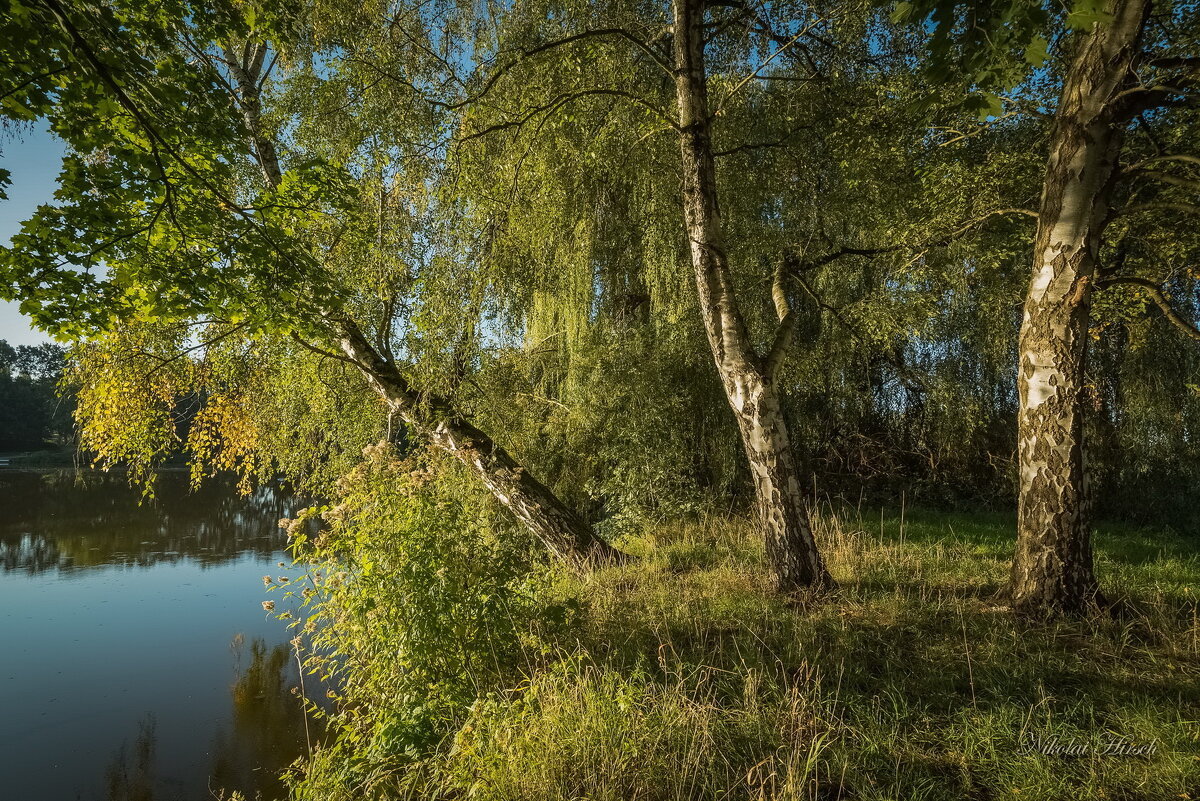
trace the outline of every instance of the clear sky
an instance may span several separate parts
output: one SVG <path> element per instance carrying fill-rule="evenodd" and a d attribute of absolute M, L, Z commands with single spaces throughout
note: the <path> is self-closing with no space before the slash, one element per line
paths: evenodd
<path fill-rule="evenodd" d="M 0 200 L 0 243 L 7 244 L 13 234 L 19 231 L 21 223 L 31 215 L 38 205 L 51 202 L 64 148 L 63 144 L 45 129 L 41 123 L 36 126 L 20 126 L 0 131 L 0 167 L 10 171 L 12 184 L 7 188 L 8 200 Z M 0 302 L 0 339 L 5 339 L 11 344 L 34 344 L 50 340 L 47 336 L 32 329 L 27 318 L 21 315 L 16 304 Z"/>

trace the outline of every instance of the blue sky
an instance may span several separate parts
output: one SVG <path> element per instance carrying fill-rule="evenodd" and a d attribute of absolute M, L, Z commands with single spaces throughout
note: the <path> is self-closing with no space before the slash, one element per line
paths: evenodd
<path fill-rule="evenodd" d="M 31 215 L 38 205 L 51 202 L 64 148 L 63 144 L 40 124 L 36 126 L 16 126 L 0 132 L 0 167 L 11 172 L 11 185 L 7 188 L 8 200 L 0 200 L 0 242 L 7 244 L 13 234 L 19 231 L 21 223 Z M 0 302 L 0 339 L 5 339 L 11 344 L 34 344 L 49 341 L 47 336 L 32 329 L 27 318 L 21 315 L 16 304 Z"/>

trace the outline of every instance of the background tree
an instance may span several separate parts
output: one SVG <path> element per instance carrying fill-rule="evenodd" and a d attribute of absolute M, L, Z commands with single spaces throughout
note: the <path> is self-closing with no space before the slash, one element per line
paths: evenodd
<path fill-rule="evenodd" d="M 52 443 L 60 445 L 73 439 L 71 414 L 72 400 L 69 393 L 60 399 L 58 390 L 65 366 L 65 350 L 53 344 L 13 346 L 0 339 L 0 450 L 40 450 Z"/>

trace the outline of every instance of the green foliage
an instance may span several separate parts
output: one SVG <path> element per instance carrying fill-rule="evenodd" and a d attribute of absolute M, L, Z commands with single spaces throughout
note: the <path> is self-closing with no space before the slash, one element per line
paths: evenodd
<path fill-rule="evenodd" d="M 302 630 L 311 634 L 312 648 L 309 667 L 335 686 L 339 711 L 329 721 L 338 741 L 318 762 L 336 772 L 347 798 L 376 797 L 381 790 L 369 782 L 376 771 L 426 755 L 458 727 L 473 701 L 503 687 L 524 660 L 542 648 L 541 629 L 551 630 L 564 619 L 565 607 L 544 602 L 538 589 L 544 580 L 528 561 L 528 543 L 505 528 L 493 530 L 474 493 L 463 498 L 449 489 L 445 465 L 418 454 L 403 460 L 387 443 L 365 448 L 363 461 L 340 482 L 336 505 L 309 509 L 294 521 L 286 521 L 303 574 L 280 588 L 307 597 Z M 299 785 L 301 795 L 327 785 L 328 777 L 312 776 Z M 314 537 L 307 536 L 304 521 L 318 516 L 329 525 Z M 365 785 L 373 792 L 355 795 L 350 789 Z"/>
<path fill-rule="evenodd" d="M 561 348 L 543 346 L 527 351 L 501 351 L 482 365 L 477 381 L 480 394 L 478 416 L 494 428 L 508 432 L 513 449 L 538 473 L 553 479 L 561 494 L 602 522 L 606 534 L 616 536 L 648 519 L 661 521 L 707 508 L 734 486 L 738 468 L 738 443 L 724 413 L 724 400 L 715 382 L 698 379 L 709 374 L 700 342 L 660 341 L 648 327 L 631 323 L 593 331 L 567 355 Z M 486 403 L 486 399 L 506 398 L 504 405 Z"/>
<path fill-rule="evenodd" d="M 288 341 L 265 335 L 245 338 L 238 327 L 215 322 L 202 329 L 200 346 L 187 343 L 194 330 L 185 326 L 151 325 L 129 326 L 73 350 L 66 380 L 77 394 L 76 418 L 80 424 L 81 444 L 96 464 L 106 468 L 127 466 L 131 480 L 152 490 L 154 471 L 166 461 L 183 455 L 189 459 L 193 485 L 211 476 L 237 474 L 241 492 L 283 475 L 296 489 L 323 494 L 359 460 L 360 442 L 376 440 L 388 433 L 388 422 L 378 397 L 368 391 L 350 366 L 296 348 Z"/>
<path fill-rule="evenodd" d="M 1048 3 L 1041 0 L 1003 0 L 984 2 L 964 2 L 960 0 L 902 0 L 891 5 L 890 19 L 894 23 L 919 30 L 925 35 L 924 74 L 939 88 L 938 92 L 951 94 L 950 104 L 960 103 L 963 109 L 977 114 L 981 120 L 1003 115 L 1005 95 L 1012 92 L 1030 101 L 1030 80 L 1047 66 L 1051 58 L 1051 41 L 1060 41 L 1065 33 L 1090 30 L 1094 25 L 1107 23 L 1111 17 L 1104 0 L 1076 0 L 1070 3 Z M 932 97 L 924 105 L 933 105 Z"/>
<path fill-rule="evenodd" d="M 253 331 L 311 329 L 314 316 L 337 301 L 335 288 L 313 257 L 315 220 L 348 212 L 346 175 L 326 162 L 300 159 L 278 187 L 263 188 L 248 180 L 247 133 L 211 61 L 195 57 L 188 47 L 219 47 L 246 39 L 260 15 L 276 27 L 264 28 L 283 37 L 287 14 L 282 6 L 263 16 L 252 6 L 167 4 L 31 5 L 12 0 L 5 20 L 5 85 L 19 88 L 5 95 L 7 116 L 18 119 L 47 115 L 53 131 L 70 146 L 59 176 L 55 205 L 41 205 L 8 247 L 0 248 L 0 298 L 21 301 L 21 308 L 40 328 L 64 338 L 90 337 L 136 321 L 171 323 L 203 316 L 219 317 Z M 33 64 L 47 71 L 24 83 L 10 72 Z"/>
<path fill-rule="evenodd" d="M 68 391 L 61 398 L 58 391 L 65 365 L 65 355 L 62 348 L 48 344 L 36 346 L 22 345 L 14 347 L 4 340 L 0 340 L 0 450 L 27 449 L 39 450 L 52 441 L 60 445 L 72 439 L 71 412 L 74 400 Z"/>
<path fill-rule="evenodd" d="M 14 61 L 53 69 L 5 98 L 13 118 L 45 115 L 70 146 L 56 203 L 41 208 L 0 255 L 0 289 L 60 336 L 91 339 L 73 376 L 94 397 L 78 414 L 88 445 L 107 463 L 130 460 L 139 476 L 181 448 L 196 458 L 196 476 L 237 469 L 246 481 L 283 473 L 319 493 L 351 466 L 364 443 L 401 435 L 325 329 L 330 313 L 348 314 L 418 389 L 449 398 L 550 485 L 614 532 L 667 514 L 739 503 L 747 485 L 726 403 L 712 378 L 680 221 L 672 89 L 651 54 L 663 55 L 666 6 L 615 0 L 517 4 L 489 17 L 475 7 L 442 0 L 392 8 L 327 3 L 74 5 L 61 20 L 39 3 L 14 3 L 4 22 Z M 899 23 L 869 5 L 781 3 L 759 21 L 716 6 L 707 55 L 725 237 L 739 300 L 760 351 L 777 329 L 771 277 L 784 260 L 798 260 L 805 278 L 784 288 L 801 321 L 779 378 L 794 439 L 827 492 L 891 497 L 903 490 L 937 502 L 1009 500 L 1015 405 L 1013 351 L 1031 233 L 1027 217 L 990 213 L 1036 205 L 1047 117 L 1057 61 L 1035 67 L 1052 32 L 1081 17 L 1039 3 L 912 5 Z M 1189 486 L 1193 460 L 1179 457 L 1197 409 L 1192 358 L 1169 340 L 1154 308 L 1114 289 L 1101 294 L 1106 368 L 1095 370 L 1103 424 L 1122 431 L 1124 451 L 1096 449 L 1101 498 L 1123 485 Z M 1154 215 L 1129 215 L 1113 226 L 1128 244 L 1127 266 L 1190 298 L 1193 237 Z M 269 41 L 257 131 L 250 131 L 217 53 Z M 1194 137 L 1194 110 L 1167 109 L 1128 136 L 1129 152 L 1186 151 Z M 1168 54 L 1196 38 L 1183 7 L 1162 18 L 1154 53 Z M 1132 178 L 1129 198 L 1187 203 L 1186 186 Z M 251 133 L 274 141 L 283 176 L 277 188 L 264 179 Z M 968 89 L 995 94 L 1018 83 L 999 115 L 980 123 Z M 649 53 L 622 35 L 573 36 L 613 27 L 652 43 Z M 1191 176 L 1188 165 L 1165 166 L 1176 180 Z M 944 66 L 933 98 L 928 69 Z M 296 344 L 293 333 L 327 353 L 319 355 Z M 86 362 L 89 347 L 110 355 Z"/>

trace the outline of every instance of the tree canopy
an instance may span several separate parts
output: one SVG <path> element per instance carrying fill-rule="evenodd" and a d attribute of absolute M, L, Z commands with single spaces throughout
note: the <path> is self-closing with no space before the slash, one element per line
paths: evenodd
<path fill-rule="evenodd" d="M 332 486 L 366 444 L 449 419 L 470 423 L 449 446 L 471 469 L 534 476 L 581 515 L 617 534 L 644 517 L 727 504 L 752 476 L 713 371 L 687 257 L 668 5 L 609 1 L 480 7 L 455 3 L 62 3 L 61 0 L 10 0 L 4 19 L 4 113 L 13 120 L 44 118 L 68 145 L 55 202 L 41 207 L 0 255 L 4 297 L 16 299 L 41 327 L 75 343 L 83 443 L 104 461 L 132 461 L 141 476 L 182 444 L 196 459 L 196 477 L 225 468 L 263 479 L 281 470 L 311 487 Z M 794 331 L 781 350 L 775 385 L 804 473 L 823 493 L 1005 503 L 1015 493 L 1016 339 L 1047 144 L 1070 45 L 1108 12 L 1096 4 L 708 4 L 703 25 L 712 150 L 731 280 L 751 345 L 767 354 L 783 309 Z M 1097 284 L 1087 382 L 1098 497 L 1125 511 L 1184 506 L 1168 487 L 1188 486 L 1198 470 L 1196 348 L 1181 332 L 1196 315 L 1194 17 L 1188 4 L 1164 4 L 1150 17 L 1147 57 L 1175 99 L 1131 117 L 1116 215 Z M 471 442 L 502 444 L 512 465 L 471 468 Z M 346 351 L 348 330 L 379 360 Z"/>

